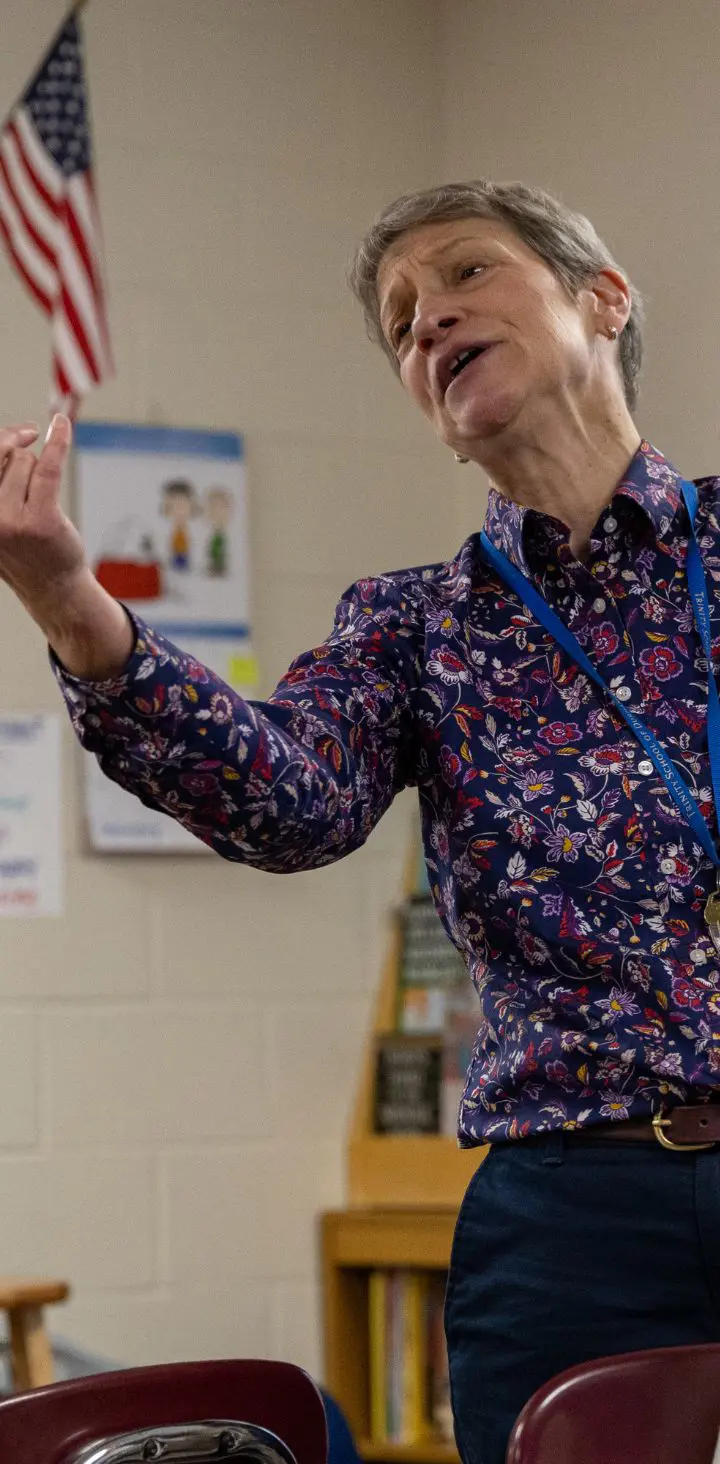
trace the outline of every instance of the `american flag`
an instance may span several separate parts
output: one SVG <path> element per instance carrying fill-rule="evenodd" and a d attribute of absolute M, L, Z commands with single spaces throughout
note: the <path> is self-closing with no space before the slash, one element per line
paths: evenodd
<path fill-rule="evenodd" d="M 39 305 L 52 321 L 52 407 L 74 414 L 80 397 L 113 373 L 103 282 L 102 239 L 93 181 L 91 145 L 81 32 L 77 16 L 69 16 L 21 98 L 11 112 L 0 137 L 0 230 L 14 264 Z"/>

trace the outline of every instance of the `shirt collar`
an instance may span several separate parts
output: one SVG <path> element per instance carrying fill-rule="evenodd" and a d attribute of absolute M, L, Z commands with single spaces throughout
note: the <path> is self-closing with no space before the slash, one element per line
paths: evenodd
<path fill-rule="evenodd" d="M 658 538 L 666 534 L 682 501 L 680 486 L 683 477 L 665 456 L 644 439 L 616 487 L 613 497 L 621 495 L 637 503 L 649 520 Z M 541 539 L 545 545 L 549 531 L 566 538 L 566 528 L 552 517 L 522 506 L 506 498 L 497 489 L 491 488 L 484 529 L 493 545 L 502 551 L 526 575 L 533 573 L 528 560 L 528 551 L 532 552 L 533 542 Z"/>

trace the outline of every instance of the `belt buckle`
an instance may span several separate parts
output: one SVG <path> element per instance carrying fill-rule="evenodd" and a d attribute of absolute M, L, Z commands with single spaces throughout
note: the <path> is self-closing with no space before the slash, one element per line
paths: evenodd
<path fill-rule="evenodd" d="M 652 1116 L 652 1126 L 654 1135 L 658 1142 L 668 1150 L 686 1152 L 707 1150 L 715 1147 L 715 1141 L 696 1143 L 678 1143 L 668 1138 L 663 1131 L 664 1128 L 671 1127 L 671 1119 L 664 1117 L 662 1111 L 659 1111 Z"/>

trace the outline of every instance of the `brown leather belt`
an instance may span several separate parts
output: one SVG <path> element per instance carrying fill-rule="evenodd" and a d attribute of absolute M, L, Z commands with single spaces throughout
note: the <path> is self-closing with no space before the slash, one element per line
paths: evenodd
<path fill-rule="evenodd" d="M 588 1141 L 601 1140 L 648 1142 L 654 1140 L 670 1150 L 689 1150 L 710 1149 L 720 1142 L 720 1101 L 711 1103 L 686 1106 L 677 1106 L 656 1114 L 649 1120 L 638 1119 L 622 1120 L 590 1126 L 574 1130 L 563 1130 L 563 1138 Z"/>

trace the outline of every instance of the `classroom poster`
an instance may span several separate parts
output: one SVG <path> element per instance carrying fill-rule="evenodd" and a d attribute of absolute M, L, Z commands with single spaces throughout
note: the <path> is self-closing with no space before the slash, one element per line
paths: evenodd
<path fill-rule="evenodd" d="M 0 917 L 57 916 L 62 912 L 61 872 L 60 714 L 30 714 L 0 713 Z"/>
<path fill-rule="evenodd" d="M 218 673 L 226 683 L 248 697 L 256 692 L 257 673 L 251 638 L 246 498 L 242 438 L 234 433 L 109 423 L 79 423 L 75 430 L 76 519 L 95 575 L 108 592 L 183 649 Z M 149 809 L 102 775 L 94 758 L 88 755 L 85 775 L 87 820 L 92 847 L 105 851 L 207 852 L 207 848 L 167 816 Z"/>

